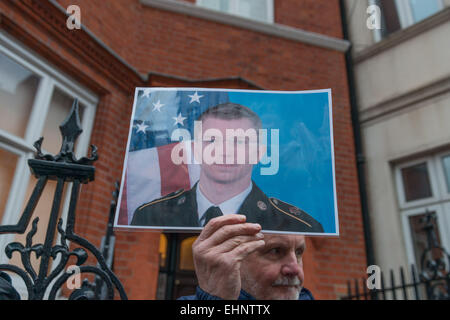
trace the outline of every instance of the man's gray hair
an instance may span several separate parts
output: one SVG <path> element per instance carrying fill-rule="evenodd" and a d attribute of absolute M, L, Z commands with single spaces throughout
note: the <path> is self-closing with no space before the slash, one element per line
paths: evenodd
<path fill-rule="evenodd" d="M 227 103 L 223 103 L 210 108 L 205 111 L 198 119 L 198 121 L 201 121 L 208 117 L 212 117 L 215 118 L 228 120 L 246 118 L 252 121 L 255 126 L 255 129 L 262 129 L 262 123 L 260 117 L 253 111 L 249 108 L 239 104 L 228 102 Z"/>

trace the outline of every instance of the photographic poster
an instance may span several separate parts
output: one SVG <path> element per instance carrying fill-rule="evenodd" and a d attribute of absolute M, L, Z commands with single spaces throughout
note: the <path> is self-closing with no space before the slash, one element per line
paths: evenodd
<path fill-rule="evenodd" d="M 335 180 L 331 89 L 304 91 L 277 91 L 189 88 L 136 88 L 135 96 L 119 197 L 114 227 L 121 228 L 152 229 L 183 232 L 200 231 L 209 220 L 217 216 L 235 213 L 247 215 L 247 222 L 260 223 L 264 232 L 315 235 L 339 235 Z"/>

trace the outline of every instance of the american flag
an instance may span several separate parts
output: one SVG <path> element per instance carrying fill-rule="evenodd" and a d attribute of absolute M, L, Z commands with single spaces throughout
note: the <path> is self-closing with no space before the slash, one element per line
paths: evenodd
<path fill-rule="evenodd" d="M 172 148 L 179 143 L 170 140 L 173 130 L 180 128 L 188 130 L 193 138 L 194 130 L 194 122 L 207 109 L 221 103 L 229 102 L 227 91 L 211 91 L 203 89 L 173 89 L 137 88 L 137 93 L 134 104 L 134 112 L 130 130 L 131 134 L 129 139 L 127 159 L 122 184 L 121 198 L 117 225 L 130 225 L 135 209 L 141 205 L 180 189 L 189 189 L 198 181 L 200 169 L 198 164 L 183 164 L 177 165 L 172 162 L 171 155 Z"/>

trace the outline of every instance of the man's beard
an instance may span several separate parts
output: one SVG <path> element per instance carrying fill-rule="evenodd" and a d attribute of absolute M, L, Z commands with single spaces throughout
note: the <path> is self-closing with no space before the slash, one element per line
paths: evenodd
<path fill-rule="evenodd" d="M 284 287 L 289 286 L 289 292 L 286 296 L 282 297 L 282 299 L 291 300 L 298 300 L 300 292 L 302 288 L 302 283 L 298 277 L 296 276 L 292 277 L 284 276 L 279 276 L 274 282 L 271 287 Z"/>
<path fill-rule="evenodd" d="M 284 276 L 280 275 L 269 287 L 264 288 L 260 281 L 254 278 L 253 274 L 246 274 L 242 279 L 242 289 L 252 295 L 255 299 L 259 299 L 264 300 L 264 299 L 279 300 L 298 300 L 300 292 L 302 288 L 302 281 L 296 276 L 292 277 Z M 276 295 L 274 294 L 279 290 L 272 290 L 275 288 L 284 289 L 282 294 Z"/>

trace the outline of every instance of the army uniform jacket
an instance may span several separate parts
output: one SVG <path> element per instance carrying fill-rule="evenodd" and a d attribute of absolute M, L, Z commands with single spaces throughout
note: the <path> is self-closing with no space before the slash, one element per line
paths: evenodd
<path fill-rule="evenodd" d="M 252 190 L 242 203 L 238 213 L 247 216 L 247 222 L 260 224 L 265 231 L 280 231 L 314 233 L 324 233 L 322 225 L 312 217 L 300 209 L 275 198 L 268 198 L 253 181 Z M 194 229 L 201 227 L 199 220 L 197 208 L 196 193 L 197 184 L 191 189 L 186 191 L 182 190 L 169 194 L 161 198 L 142 205 L 136 209 L 130 225 L 138 226 L 171 227 L 191 227 Z"/>

